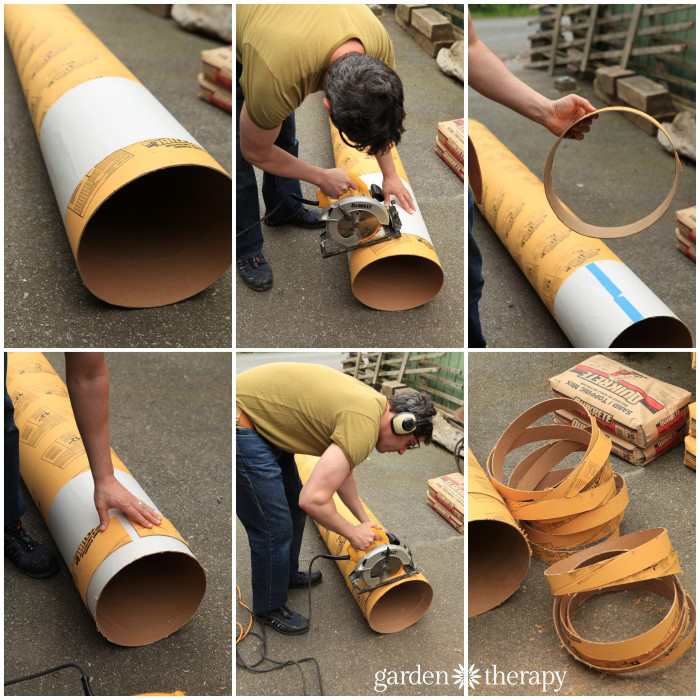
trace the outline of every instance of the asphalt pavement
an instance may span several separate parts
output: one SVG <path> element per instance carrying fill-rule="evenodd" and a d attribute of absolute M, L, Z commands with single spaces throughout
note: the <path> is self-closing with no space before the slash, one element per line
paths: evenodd
<path fill-rule="evenodd" d="M 267 656 L 279 660 L 315 657 L 319 663 L 326 694 L 351 696 L 412 695 L 462 696 L 463 692 L 452 677 L 464 662 L 464 537 L 426 505 L 427 479 L 457 471 L 454 457 L 446 450 L 434 444 L 402 455 L 374 453 L 354 470 L 359 495 L 383 525 L 411 549 L 416 562 L 433 588 L 432 606 L 416 624 L 398 633 L 382 635 L 370 629 L 334 562 L 320 559 L 313 565 L 323 573 L 323 582 L 312 590 L 311 628 L 307 634 L 296 637 L 281 635 L 267 628 Z M 297 667 L 291 666 L 281 670 L 260 674 L 236 668 L 236 694 L 243 696 L 294 696 L 302 694 L 302 681 Z M 236 583 L 240 586 L 243 602 L 252 607 L 250 551 L 244 527 L 236 519 Z M 312 520 L 308 517 L 301 551 L 300 566 L 306 569 L 314 555 L 329 552 Z M 249 664 L 259 659 L 259 641 L 250 635 L 237 648 Z M 308 613 L 307 591 L 290 591 L 288 606 L 304 615 Z M 412 681 L 418 680 L 418 665 L 423 680 L 426 672 L 447 672 L 448 682 L 411 684 L 408 673 L 413 672 Z M 319 690 L 312 663 L 303 663 L 309 695 L 317 695 Z M 276 353 L 272 360 L 303 361 L 314 360 L 310 353 Z M 403 683 L 383 687 L 375 684 L 391 677 L 390 671 L 406 674 Z M 269 360 L 266 354 L 245 354 L 246 368 Z M 247 628 L 249 618 L 247 612 L 238 605 L 235 618 Z M 325 364 L 339 364 L 341 353 L 319 360 Z M 256 622 L 253 631 L 260 631 Z"/>
<path fill-rule="evenodd" d="M 203 292 L 177 304 L 151 309 L 125 309 L 107 304 L 92 296 L 80 279 L 10 52 L 5 41 L 4 93 L 5 99 L 5 227 L 5 346 L 13 347 L 211 347 L 230 348 L 232 332 L 232 296 L 230 271 Z M 125 4 L 73 5 L 72 9 L 139 79 L 171 113 L 227 171 L 231 172 L 232 121 L 229 114 L 198 99 L 196 78 L 201 69 L 200 52 L 223 44 L 207 37 L 182 30 L 173 20 L 160 18 L 136 6 Z"/>
<path fill-rule="evenodd" d="M 404 132 L 398 151 L 445 274 L 445 284 L 436 298 L 419 308 L 400 312 L 386 312 L 368 308 L 355 299 L 350 288 L 348 265 L 345 254 L 323 260 L 319 251 L 319 231 L 287 227 L 263 227 L 265 242 L 264 252 L 273 269 L 275 286 L 268 292 L 256 293 L 236 279 L 236 346 L 240 348 L 299 347 L 462 347 L 464 335 L 464 189 L 462 181 L 443 163 L 434 151 L 438 122 L 465 116 L 463 84 L 442 73 L 434 60 L 417 45 L 395 22 L 392 10 L 386 10 L 380 18 L 394 45 L 396 69 L 403 82 L 407 115 Z M 295 114 L 300 158 L 325 168 L 334 167 L 327 112 L 322 103 L 323 94 L 319 92 L 308 97 Z M 302 196 L 316 200 L 316 186 L 302 182 Z M 262 172 L 255 170 L 261 190 Z M 260 197 L 261 216 L 266 210 Z"/>
<path fill-rule="evenodd" d="M 207 573 L 207 592 L 197 613 L 185 626 L 164 640 L 142 647 L 119 647 L 106 640 L 97 630 L 36 507 L 23 487 L 27 510 L 22 520 L 27 532 L 57 555 L 61 563 L 58 575 L 39 581 L 25 577 L 6 560 L 4 571 L 4 678 L 8 679 L 39 671 L 67 661 L 78 661 L 88 670 L 95 695 L 129 695 L 180 690 L 191 696 L 231 695 L 232 640 L 231 636 L 232 572 L 231 470 L 231 353 L 145 353 L 108 353 L 107 360 L 111 378 L 111 445 L 144 489 L 185 538 Z M 6 695 L 81 695 L 80 679 L 77 670 L 66 670 L 4 689 Z M 63 353 L 45 353 L 63 378 Z"/>
<path fill-rule="evenodd" d="M 532 558 L 528 574 L 518 590 L 499 607 L 468 620 L 468 664 L 480 670 L 481 683 L 468 691 L 472 696 L 539 695 L 594 696 L 695 696 L 695 645 L 671 665 L 659 669 L 617 676 L 595 672 L 577 661 L 560 645 L 552 620 L 552 595 L 543 573 L 549 564 Z M 535 404 L 552 397 L 547 380 L 588 357 L 591 353 L 569 352 L 545 353 L 471 352 L 468 358 L 469 388 L 468 443 L 482 467 L 500 435 L 517 416 Z M 696 473 L 683 465 L 684 448 L 680 444 L 644 467 L 637 467 L 611 454 L 612 468 L 626 480 L 630 500 L 621 527 L 621 535 L 659 526 L 667 529 L 674 549 L 678 551 L 682 568 L 681 583 L 693 601 L 696 597 Z M 594 597 L 575 613 L 576 630 L 589 639 L 610 641 L 637 636 L 661 620 L 670 603 L 653 595 L 618 592 Z M 691 370 L 690 352 L 605 354 L 658 379 L 692 391 L 695 401 L 695 372 Z M 528 671 L 525 684 L 486 684 L 486 670 L 493 676 L 494 665 L 499 672 Z M 544 692 L 541 684 L 530 685 L 531 672 L 559 673 L 564 679 L 559 689 L 557 681 Z M 511 473 L 507 462 L 506 477 Z"/>
<path fill-rule="evenodd" d="M 558 149 L 554 166 L 554 181 L 558 195 L 580 218 L 591 224 L 616 226 L 634 222 L 659 205 L 672 185 L 675 161 L 653 137 L 647 135 L 618 113 L 600 116 L 583 142 L 565 141 Z M 485 219 L 476 209 L 473 232 L 483 256 L 485 285 L 480 305 L 482 327 L 489 348 L 570 347 L 570 343 Z M 696 180 L 695 163 L 684 159 L 677 192 L 669 208 L 659 221 L 640 234 L 605 242 L 621 259 L 695 334 L 696 300 L 695 264 L 675 249 L 675 211 L 695 204 Z M 482 123 L 541 180 L 547 155 L 555 139 L 549 131 L 470 89 L 468 95 L 468 116 Z M 480 37 L 517 77 L 551 100 L 565 96 L 554 89 L 555 76 L 565 73 L 564 67 L 558 68 L 554 77 L 548 75 L 546 70 L 527 69 L 523 52 L 529 48 L 528 35 L 534 31 L 525 18 L 475 20 L 473 24 Z M 587 99 L 596 107 L 605 106 L 594 96 L 592 82 L 579 80 L 575 93 Z"/>

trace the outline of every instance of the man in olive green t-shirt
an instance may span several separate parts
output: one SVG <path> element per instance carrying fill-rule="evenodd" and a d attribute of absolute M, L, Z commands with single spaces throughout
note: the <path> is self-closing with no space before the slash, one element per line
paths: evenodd
<path fill-rule="evenodd" d="M 409 214 L 414 211 L 413 200 L 397 173 L 389 149 L 398 143 L 404 130 L 403 86 L 395 71 L 393 46 L 383 25 L 365 5 L 287 5 L 249 4 L 236 6 L 237 180 L 237 265 L 243 282 L 256 291 L 264 291 L 272 287 L 272 270 L 262 253 L 263 241 L 254 166 L 264 171 L 263 195 L 269 216 L 265 217 L 268 225 L 291 224 L 308 228 L 323 228 L 318 209 L 308 210 L 290 195 L 302 196 L 299 179 L 314 184 L 333 199 L 357 186 L 341 168 L 324 169 L 299 159 L 293 114 L 309 94 L 325 90 L 324 104 L 344 140 L 376 157 L 383 174 L 383 191 L 387 205 L 392 195 Z"/>
<path fill-rule="evenodd" d="M 288 589 L 308 586 L 307 574 L 298 570 L 298 557 L 307 513 L 317 522 L 344 537 L 358 550 L 364 550 L 375 541 L 377 524 L 370 521 L 362 506 L 352 472 L 373 451 L 402 453 L 432 439 L 432 417 L 436 412 L 428 395 L 414 392 L 387 398 L 362 382 L 331 368 L 315 364 L 271 363 L 242 372 L 236 378 L 236 451 L 237 515 L 246 529 L 251 550 L 254 613 L 259 619 L 285 634 L 301 634 L 309 628 L 308 619 L 286 607 Z M 321 457 L 303 488 L 294 461 L 294 453 L 317 455 Z M 333 502 L 335 492 L 360 523 L 353 525 L 338 513 Z M 311 586 L 320 582 L 321 572 L 313 572 Z"/>

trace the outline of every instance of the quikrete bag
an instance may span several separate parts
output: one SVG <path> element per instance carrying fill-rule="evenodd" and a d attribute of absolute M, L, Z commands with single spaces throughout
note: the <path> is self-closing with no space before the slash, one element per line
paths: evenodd
<path fill-rule="evenodd" d="M 683 441 L 685 437 L 685 429 L 682 425 L 677 431 L 667 434 L 655 443 L 644 448 L 639 447 L 615 435 L 606 433 L 612 443 L 611 451 L 623 459 L 637 466 L 644 466 Z M 566 425 L 590 430 L 590 423 L 580 419 L 572 413 L 562 410 L 554 412 L 554 423 Z"/>
<path fill-rule="evenodd" d="M 550 379 L 550 386 L 555 396 L 571 398 L 581 404 L 597 421 L 602 430 L 627 442 L 642 448 L 652 446 L 684 426 L 688 419 L 688 405 L 691 399 L 689 391 L 655 379 L 603 355 L 595 355 Z M 579 416 L 586 419 L 586 411 L 582 407 Z"/>

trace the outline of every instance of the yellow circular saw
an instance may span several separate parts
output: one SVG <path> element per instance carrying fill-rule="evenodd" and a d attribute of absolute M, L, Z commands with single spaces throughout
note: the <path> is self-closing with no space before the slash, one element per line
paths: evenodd
<path fill-rule="evenodd" d="M 320 220 L 326 223 L 326 230 L 321 236 L 321 253 L 324 258 L 400 237 L 401 223 L 395 205 L 387 207 L 384 203 L 384 195 L 380 187 L 374 184 L 368 189 L 366 184 L 354 174 L 348 173 L 357 185 L 357 190 L 350 190 L 336 199 L 329 198 L 319 189 L 318 194 L 318 201 L 323 210 Z M 331 240 L 337 245 L 332 247 Z"/>

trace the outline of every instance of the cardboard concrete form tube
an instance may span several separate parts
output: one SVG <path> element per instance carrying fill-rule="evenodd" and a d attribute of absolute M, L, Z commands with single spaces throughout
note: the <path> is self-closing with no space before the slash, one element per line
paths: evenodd
<path fill-rule="evenodd" d="M 83 282 L 94 295 L 109 303 L 127 307 L 153 307 L 181 301 L 205 289 L 229 269 L 231 261 L 231 177 L 85 25 L 64 5 L 5 5 L 5 30 L 70 244 Z M 207 201 L 206 213 L 200 203 Z"/>
<path fill-rule="evenodd" d="M 336 563 L 350 591 L 371 628 L 378 633 L 393 633 L 398 632 L 416 623 L 427 611 L 432 601 L 433 588 L 422 573 L 388 584 L 366 594 L 356 594 L 348 577 L 355 567 L 353 560 L 344 560 Z M 347 555 L 349 543 L 345 538 L 314 522 L 330 553 L 335 556 Z M 296 454 L 295 459 L 301 480 L 305 484 L 319 459 L 313 456 Z M 355 525 L 359 522 L 335 494 L 333 498 L 337 513 Z M 381 525 L 379 521 L 363 502 L 363 508 L 371 520 Z"/>
<path fill-rule="evenodd" d="M 611 443 L 589 414 L 590 431 L 562 425 L 530 425 L 549 413 L 559 410 L 572 410 L 580 405 L 570 399 L 550 399 L 534 406 L 513 421 L 498 440 L 487 461 L 487 472 L 494 487 L 503 498 L 513 517 L 519 521 L 532 549 L 533 556 L 544 561 L 558 561 L 569 556 L 578 548 L 619 535 L 619 528 L 629 498 L 623 477 L 613 472 L 609 460 Z M 526 456 L 515 466 L 506 484 L 504 480 L 504 469 L 507 455 L 517 448 L 541 441 L 549 441 Z M 582 459 L 575 468 L 554 469 L 560 462 L 574 452 L 584 452 Z"/>
<path fill-rule="evenodd" d="M 545 577 L 554 595 L 554 623 L 559 637 L 566 649 L 577 659 L 592 668 L 618 674 L 655 668 L 669 664 L 678 658 L 692 645 L 695 635 L 695 605 L 683 588 L 676 574 L 681 572 L 678 553 L 673 550 L 666 529 L 654 528 L 618 537 L 577 553 L 565 560 L 549 567 L 545 572 Z M 663 619 L 648 631 L 633 638 L 611 642 L 597 642 L 584 639 L 575 630 L 572 620 L 574 611 L 589 598 L 599 593 L 623 590 L 644 590 L 660 595 L 672 601 L 672 605 Z"/>
<path fill-rule="evenodd" d="M 396 205 L 402 224 L 400 238 L 353 251 L 349 255 L 351 285 L 353 293 L 360 302 L 374 309 L 389 311 L 405 310 L 423 305 L 435 297 L 442 287 L 444 275 L 416 199 L 395 146 L 391 151 L 396 170 L 413 199 L 416 211 L 410 215 L 396 201 Z M 336 166 L 358 177 L 369 187 L 373 184 L 382 187 L 383 177 L 376 159 L 349 146 L 342 141 L 335 126 L 330 122 L 331 135 Z M 383 236 L 383 227 L 374 236 Z"/>
<path fill-rule="evenodd" d="M 206 590 L 206 574 L 186 542 L 167 518 L 163 517 L 161 525 L 146 529 L 132 522 L 117 510 L 110 510 L 110 524 L 104 532 L 99 532 L 99 518 L 94 505 L 94 484 L 88 461 L 73 415 L 66 387 L 42 353 L 10 353 L 8 357 L 7 389 L 15 407 L 15 420 L 20 436 L 20 466 L 22 479 L 45 520 L 73 578 L 75 584 L 99 631 L 111 642 L 125 646 L 139 646 L 158 641 L 179 629 L 196 613 Z M 138 498 L 158 512 L 156 506 L 116 454 L 111 452 L 116 479 Z"/>
<path fill-rule="evenodd" d="M 468 455 L 468 511 L 469 541 L 468 617 L 479 615 L 496 607 L 506 600 L 517 590 L 527 574 L 530 562 L 530 549 L 526 539 L 501 497 L 496 491 L 470 449 Z"/>
<path fill-rule="evenodd" d="M 549 205 L 542 182 L 489 131 L 480 122 L 469 119 L 469 135 L 478 154 L 483 186 L 482 202 L 479 208 L 574 347 L 693 347 L 692 336 L 685 324 L 600 240 L 575 233 L 560 222 Z"/>

